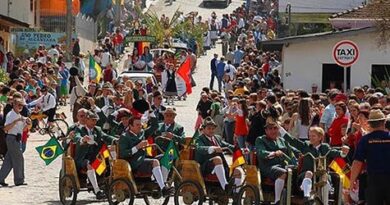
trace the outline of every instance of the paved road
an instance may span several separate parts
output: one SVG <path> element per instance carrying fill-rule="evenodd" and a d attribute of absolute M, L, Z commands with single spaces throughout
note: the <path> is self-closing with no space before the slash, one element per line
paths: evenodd
<path fill-rule="evenodd" d="M 34 147 L 44 144 L 49 138 L 47 135 L 42 136 L 38 134 L 32 134 L 29 139 L 26 151 L 24 155 L 25 159 L 25 173 L 28 186 L 14 187 L 12 172 L 6 182 L 10 184 L 10 187 L 0 188 L 0 205 L 46 204 L 51 205 L 62 204 L 59 202 L 58 187 L 58 178 L 61 167 L 61 159 L 56 159 L 50 166 L 45 166 L 43 161 L 39 157 Z M 193 77 L 198 85 L 193 89 L 193 94 L 188 97 L 186 101 L 178 101 L 175 105 L 178 111 L 177 122 L 183 125 L 188 136 L 192 135 L 194 131 L 193 129 L 196 117 L 195 107 L 199 99 L 199 95 L 203 86 L 208 86 L 210 77 L 209 63 L 212 57 L 213 53 L 221 53 L 221 47 L 218 43 L 217 48 L 209 51 L 207 55 L 198 59 L 198 68 Z M 150 9 L 160 15 L 164 14 L 170 17 L 178 8 L 186 14 L 192 11 L 197 11 L 204 19 L 209 17 L 212 11 L 216 11 L 219 16 L 223 13 L 229 13 L 243 2 L 242 0 L 234 0 L 228 8 L 216 8 L 208 9 L 203 7 L 200 0 L 177 0 L 171 5 L 167 5 L 163 1 L 157 2 Z M 78 204 L 91 204 L 95 205 L 102 204 L 107 204 L 107 201 L 104 202 L 95 200 L 94 195 L 83 192 L 78 195 Z M 70 117 L 69 107 L 62 107 L 60 111 L 64 112 Z M 136 200 L 136 204 L 145 204 L 143 200 Z M 173 204 L 172 199 L 169 204 Z"/>

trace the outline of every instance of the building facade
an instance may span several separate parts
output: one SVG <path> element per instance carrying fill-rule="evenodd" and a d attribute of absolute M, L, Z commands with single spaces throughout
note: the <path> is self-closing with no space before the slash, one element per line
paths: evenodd
<path fill-rule="evenodd" d="M 344 79 L 344 69 L 336 64 L 333 58 L 332 53 L 333 49 L 337 42 L 344 40 L 349 40 L 355 42 L 358 47 L 360 55 L 357 61 L 351 68 L 347 68 L 347 87 L 352 88 L 356 86 L 373 85 L 373 77 L 381 79 L 388 73 L 390 74 L 390 53 L 383 48 L 379 48 L 378 35 L 375 28 L 361 28 L 334 32 L 320 33 L 316 34 L 292 37 L 266 42 L 263 44 L 274 45 L 281 45 L 282 49 L 282 54 L 283 66 L 281 74 L 285 88 L 292 89 L 303 89 L 310 91 L 313 83 L 317 85 L 319 89 L 323 91 L 332 87 L 342 88 Z"/>

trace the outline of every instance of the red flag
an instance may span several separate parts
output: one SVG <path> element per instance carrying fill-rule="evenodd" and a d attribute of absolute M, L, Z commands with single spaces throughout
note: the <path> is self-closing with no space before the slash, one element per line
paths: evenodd
<path fill-rule="evenodd" d="M 180 75 L 185 82 L 186 86 L 186 92 L 187 94 L 191 94 L 192 92 L 192 88 L 190 76 L 191 69 L 190 66 L 190 59 L 188 56 L 185 61 L 181 64 L 177 71 L 177 74 Z"/>

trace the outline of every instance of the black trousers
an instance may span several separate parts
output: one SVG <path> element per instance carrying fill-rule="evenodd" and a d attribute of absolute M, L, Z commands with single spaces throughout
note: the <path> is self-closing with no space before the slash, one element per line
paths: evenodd
<path fill-rule="evenodd" d="M 390 181 L 390 175 L 382 174 L 369 174 L 368 177 L 368 191 L 367 204 L 370 205 L 390 205 L 390 185 L 389 187 Z"/>

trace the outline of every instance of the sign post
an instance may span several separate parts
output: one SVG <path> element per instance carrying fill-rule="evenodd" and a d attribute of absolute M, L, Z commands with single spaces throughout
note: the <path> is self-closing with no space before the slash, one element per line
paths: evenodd
<path fill-rule="evenodd" d="M 343 85 L 344 93 L 346 93 L 348 88 L 347 83 L 347 67 L 351 67 L 358 59 L 359 55 L 359 50 L 356 43 L 353 42 L 349 40 L 343 40 L 339 42 L 333 47 L 332 55 L 335 62 L 340 66 L 344 68 L 344 83 Z"/>

